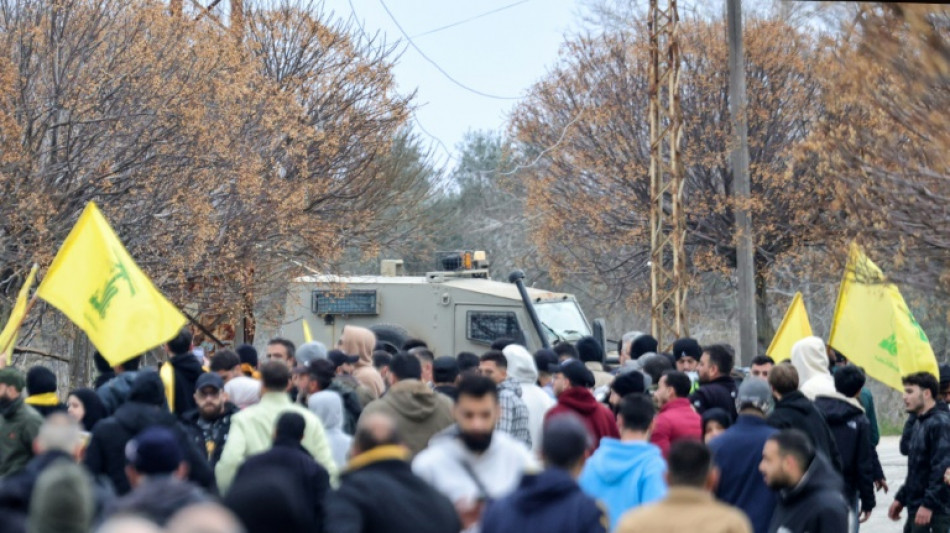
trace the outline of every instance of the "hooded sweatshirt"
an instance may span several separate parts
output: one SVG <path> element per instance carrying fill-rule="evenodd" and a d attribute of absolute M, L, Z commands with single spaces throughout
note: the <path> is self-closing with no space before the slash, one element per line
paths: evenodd
<path fill-rule="evenodd" d="M 372 356 L 376 341 L 375 334 L 369 329 L 349 325 L 344 326 L 340 340 L 341 344 L 341 350 L 348 355 L 352 356 L 357 355 L 359 359 L 352 374 L 354 378 L 371 391 L 374 399 L 381 397 L 385 391 L 385 385 L 381 376 L 373 365 Z"/>
<path fill-rule="evenodd" d="M 308 408 L 322 420 L 324 428 L 333 455 L 334 461 L 341 469 L 347 462 L 347 455 L 353 438 L 343 432 L 343 401 L 340 395 L 334 391 L 326 390 L 311 394 L 308 398 Z"/>
<path fill-rule="evenodd" d="M 824 342 L 818 337 L 809 337 L 793 344 L 791 360 L 799 375 L 799 389 L 808 399 L 813 401 L 817 396 L 835 396 L 837 392 L 834 381 L 829 369 L 829 362 Z"/>
<path fill-rule="evenodd" d="M 555 400 L 537 385 L 538 371 L 533 357 L 523 346 L 512 344 L 502 350 L 508 361 L 508 376 L 521 385 L 521 398 L 528 409 L 528 428 L 532 445 L 532 451 L 540 448 L 542 430 L 545 414 L 556 404 Z"/>
<path fill-rule="evenodd" d="M 566 471 L 556 468 L 549 468 L 539 474 L 524 476 L 517 491 L 507 497 L 489 504 L 483 516 L 482 530 L 500 533 L 522 533 L 532 531 L 543 531 L 547 533 L 606 533 L 604 512 L 593 499 L 586 495 Z"/>
<path fill-rule="evenodd" d="M 840 398 L 820 397 L 815 401 L 815 405 L 823 415 L 831 430 L 842 459 L 844 488 L 844 495 L 850 503 L 856 494 L 860 495 L 861 511 L 870 511 L 875 507 L 874 482 L 874 455 L 870 435 L 870 424 L 863 410 Z"/>
<path fill-rule="evenodd" d="M 806 398 L 801 391 L 793 391 L 776 401 L 772 412 L 768 417 L 768 424 L 778 429 L 797 429 L 809 435 L 817 450 L 823 453 L 837 471 L 842 472 L 841 456 L 829 427 L 823 416 L 813 403 Z"/>
<path fill-rule="evenodd" d="M 385 396 L 368 404 L 363 411 L 363 416 L 375 413 L 383 413 L 393 419 L 400 434 L 413 455 L 423 450 L 433 435 L 453 424 L 452 403 L 447 397 L 432 390 L 424 383 L 416 379 L 405 379 L 394 384 Z"/>
<path fill-rule="evenodd" d="M 840 533 L 846 531 L 848 526 L 848 506 L 841 493 L 841 478 L 824 457 L 818 453 L 813 460 L 802 478 L 797 485 L 789 489 L 784 489 L 779 492 L 778 501 L 769 530 L 770 533 Z"/>
<path fill-rule="evenodd" d="M 613 438 L 606 438 L 601 441 L 601 446 L 588 460 L 578 481 L 585 493 L 606 505 L 610 520 L 610 531 L 614 530 L 622 515 L 634 507 L 661 500 L 666 495 L 667 489 L 664 477 L 667 467 L 659 448 L 655 445 L 647 442 L 637 441 L 624 442 Z"/>
<path fill-rule="evenodd" d="M 598 402 L 587 388 L 576 386 L 567 389 L 558 396 L 557 403 L 545 416 L 545 421 L 560 415 L 568 413 L 573 413 L 580 417 L 588 429 L 593 440 L 592 450 L 596 450 L 602 438 L 607 437 L 620 438 L 619 431 L 613 414 L 602 404 Z"/>

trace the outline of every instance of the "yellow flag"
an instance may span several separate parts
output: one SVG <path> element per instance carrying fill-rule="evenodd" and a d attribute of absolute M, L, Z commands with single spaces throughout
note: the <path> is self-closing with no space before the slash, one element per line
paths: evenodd
<path fill-rule="evenodd" d="M 899 290 L 894 284 L 886 282 L 883 272 L 864 254 L 856 244 L 852 244 L 847 268 L 840 289 L 831 331 L 829 344 L 856 365 L 862 366 L 868 375 L 898 390 L 903 390 L 901 379 L 905 375 L 923 371 L 938 375 L 937 363 L 927 336 L 908 308 Z"/>
<path fill-rule="evenodd" d="M 302 323 L 303 333 L 305 342 L 312 342 L 313 338 L 308 322 L 303 318 Z"/>
<path fill-rule="evenodd" d="M 801 293 L 797 291 L 766 353 L 777 362 L 791 358 L 792 346 L 798 341 L 813 335 L 806 309 L 804 305 Z"/>
<path fill-rule="evenodd" d="M 17 341 L 19 331 L 19 327 L 27 309 L 29 292 L 34 283 L 36 273 L 38 269 L 38 265 L 34 265 L 31 270 L 24 284 L 21 288 L 7 323 L 0 334 L 0 349 L 5 352 L 7 364 L 11 363 L 13 350 Z"/>
<path fill-rule="evenodd" d="M 164 297 L 135 263 L 95 204 L 90 201 L 63 244 L 37 290 L 37 295 L 61 311 L 86 333 L 92 343 L 110 364 L 118 365 L 173 338 L 187 321 L 181 312 Z"/>

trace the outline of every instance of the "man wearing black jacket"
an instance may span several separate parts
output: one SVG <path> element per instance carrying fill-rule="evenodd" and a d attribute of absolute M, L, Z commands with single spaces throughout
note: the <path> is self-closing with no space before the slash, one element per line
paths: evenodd
<path fill-rule="evenodd" d="M 847 505 L 841 492 L 842 480 L 823 455 L 816 452 L 807 435 L 795 429 L 788 429 L 776 433 L 767 440 L 764 448 L 760 469 L 768 486 L 778 492 L 778 501 L 769 529 L 769 533 L 841 533 L 846 531 L 848 523 Z"/>
<path fill-rule="evenodd" d="M 689 397 L 690 402 L 699 414 L 717 406 L 729 413 L 734 422 L 737 417 L 736 403 L 737 387 L 735 381 L 730 375 L 734 365 L 734 357 L 732 348 L 725 345 L 711 345 L 704 348 L 697 368 L 699 376 L 700 388 Z"/>
<path fill-rule="evenodd" d="M 210 465 L 213 469 L 220 457 L 229 433 L 232 415 L 238 412 L 238 408 L 228 400 L 226 394 L 223 389 L 224 381 L 217 373 L 209 372 L 200 376 L 197 381 L 194 397 L 198 407 L 184 414 L 181 419 L 191 439 L 200 451 L 205 452 Z"/>
<path fill-rule="evenodd" d="M 796 429 L 806 434 L 817 451 L 825 455 L 837 472 L 843 472 L 841 456 L 827 422 L 812 402 L 799 391 L 799 379 L 797 370 L 790 364 L 783 363 L 774 367 L 771 371 L 768 380 L 776 400 L 773 410 L 768 419 L 769 425 L 778 429 Z"/>
<path fill-rule="evenodd" d="M 195 386 L 199 376 L 204 373 L 201 362 L 191 351 L 193 337 L 191 332 L 187 327 L 182 329 L 176 337 L 167 343 L 166 348 L 171 357 L 167 362 L 163 363 L 160 373 L 167 391 L 172 392 L 167 399 L 170 410 L 177 416 L 182 416 L 187 412 L 197 407 L 194 397 Z"/>

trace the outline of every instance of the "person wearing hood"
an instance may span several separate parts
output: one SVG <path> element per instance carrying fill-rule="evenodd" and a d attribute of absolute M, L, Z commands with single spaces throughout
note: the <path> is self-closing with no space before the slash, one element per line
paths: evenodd
<path fill-rule="evenodd" d="M 589 389 L 595 384 L 592 374 L 581 362 L 574 360 L 567 360 L 554 369 L 555 373 L 555 380 L 554 389 L 557 396 L 557 404 L 549 410 L 545 417 L 545 422 L 565 413 L 573 413 L 579 416 L 585 424 L 592 437 L 592 450 L 596 450 L 603 438 L 608 437 L 616 438 L 620 437 L 616 420 L 612 412 L 604 405 L 598 402 Z"/>
<path fill-rule="evenodd" d="M 187 412 L 197 407 L 194 397 L 195 386 L 198 379 L 204 372 L 201 361 L 192 351 L 192 344 L 193 336 L 189 328 L 185 326 L 177 336 L 166 344 L 166 350 L 170 356 L 169 360 L 161 365 L 159 372 L 165 388 L 165 394 L 169 408 L 176 416 L 182 416 Z"/>
<path fill-rule="evenodd" d="M 734 366 L 734 353 L 731 347 L 721 344 L 704 347 L 697 369 L 700 385 L 699 389 L 689 396 L 690 402 L 700 415 L 706 410 L 717 406 L 727 411 L 734 421 L 737 416 L 735 403 L 737 392 L 737 386 L 735 381 L 730 375 Z"/>
<path fill-rule="evenodd" d="M 26 384 L 25 377 L 20 370 L 10 367 L 0 369 L 0 435 L 4 436 L 0 440 L 0 478 L 21 471 L 34 455 L 32 444 L 43 422 L 43 417 L 32 407 L 24 402 L 23 392 Z"/>
<path fill-rule="evenodd" d="M 68 409 L 59 399 L 57 395 L 57 382 L 56 375 L 46 367 L 37 365 L 30 368 L 26 375 L 26 383 L 27 395 L 24 402 L 33 407 L 44 417 L 56 412 L 64 412 Z"/>
<path fill-rule="evenodd" d="M 792 348 L 791 363 L 797 371 L 799 378 L 799 389 L 804 396 L 813 402 L 818 396 L 835 396 L 836 392 L 832 375 L 829 366 L 829 361 L 826 347 L 823 340 L 818 337 L 808 337 L 795 343 Z"/>
<path fill-rule="evenodd" d="M 588 460 L 578 480 L 585 493 L 606 505 L 610 522 L 609 531 L 614 531 L 622 515 L 635 507 L 660 500 L 666 495 L 667 487 L 665 480 L 666 464 L 658 447 L 649 442 L 649 434 L 653 427 L 655 408 L 652 401 L 645 394 L 630 394 L 621 401 L 617 425 L 621 427 L 620 438 L 603 438 L 600 446 Z"/>
<path fill-rule="evenodd" d="M 743 381 L 738 393 L 737 404 L 739 415 L 734 424 L 708 444 L 720 474 L 720 479 L 715 491 L 718 500 L 741 509 L 749 519 L 755 533 L 767 533 L 776 503 L 775 495 L 767 487 L 758 471 L 766 441 L 778 431 L 767 424 L 766 417 L 772 406 L 772 395 L 768 384 L 760 378 L 750 378 Z"/>
<path fill-rule="evenodd" d="M 521 398 L 527 407 L 528 415 L 529 432 L 533 450 L 538 450 L 540 446 L 542 429 L 545 415 L 556 403 L 542 388 L 537 385 L 538 371 L 535 365 L 534 357 L 521 345 L 512 344 L 503 349 L 503 353 L 507 359 L 509 376 L 521 386 Z"/>
<path fill-rule="evenodd" d="M 390 368 L 390 388 L 388 393 L 381 398 L 370 403 L 363 411 L 363 416 L 376 413 L 384 414 L 395 420 L 396 426 L 413 456 L 423 450 L 434 435 L 453 424 L 451 401 L 446 397 L 434 391 L 421 381 L 421 364 L 416 356 L 400 353 L 393 358 Z"/>
<path fill-rule="evenodd" d="M 67 411 L 70 416 L 82 425 L 83 431 L 90 432 L 100 420 L 106 418 L 107 414 L 105 408 L 96 392 L 88 388 L 81 388 L 70 392 L 67 401 Z"/>
<path fill-rule="evenodd" d="M 369 389 L 375 399 L 381 397 L 385 391 L 385 385 L 381 376 L 374 366 L 372 356 L 376 342 L 375 334 L 370 330 L 365 328 L 348 325 L 343 328 L 339 343 L 339 347 L 345 354 L 359 357 L 352 374 L 354 378 Z"/>
<path fill-rule="evenodd" d="M 797 429 L 808 435 L 815 448 L 828 459 L 837 472 L 842 472 L 841 456 L 827 422 L 812 402 L 799 390 L 799 377 L 795 366 L 783 362 L 772 369 L 768 381 L 776 401 L 773 409 L 768 418 L 768 425 L 778 429 Z"/>
<path fill-rule="evenodd" d="M 332 451 L 334 461 L 340 468 L 347 463 L 347 455 L 351 445 L 352 437 L 343 431 L 344 412 L 342 399 L 338 393 L 328 390 L 322 390 L 308 395 L 308 408 L 322 421 L 326 435 Z"/>
<path fill-rule="evenodd" d="M 522 389 L 521 384 L 508 375 L 508 361 L 504 353 L 496 350 L 490 350 L 481 356 L 479 369 L 481 374 L 493 380 L 497 384 L 501 411 L 501 415 L 498 420 L 496 428 L 523 442 L 528 448 L 532 448 L 532 439 L 530 429 L 528 408 L 522 397 Z"/>
<path fill-rule="evenodd" d="M 213 472 L 202 452 L 195 447 L 174 415 L 167 410 L 164 385 L 157 372 L 151 371 L 140 371 L 133 383 L 127 402 L 118 408 L 114 415 L 100 421 L 93 429 L 83 461 L 94 476 L 105 475 L 109 477 L 118 495 L 126 495 L 131 489 L 130 481 L 125 471 L 125 450 L 127 443 L 144 430 L 152 426 L 163 426 L 174 434 L 184 455 L 184 460 L 188 466 L 188 478 L 202 487 L 213 490 L 214 484 Z"/>
<path fill-rule="evenodd" d="M 95 367 L 108 369 L 110 377 L 104 382 L 96 386 L 96 391 L 105 408 L 107 416 L 113 414 L 119 406 L 123 404 L 127 399 L 133 383 L 138 374 L 141 356 L 135 357 L 118 365 L 111 366 L 97 350 L 94 354 Z"/>
<path fill-rule="evenodd" d="M 857 532 L 859 523 L 865 522 L 870 516 L 875 505 L 874 484 L 874 463 L 876 459 L 870 439 L 870 423 L 857 399 L 865 383 L 865 376 L 861 369 L 852 364 L 838 369 L 833 376 L 838 395 L 834 396 L 819 396 L 815 401 L 815 406 L 823 415 L 831 430 L 842 460 L 843 493 L 851 511 L 851 532 Z"/>
<path fill-rule="evenodd" d="M 524 475 L 517 490 L 509 496 L 490 503 L 485 512 L 482 525 L 484 531 L 499 533 L 606 533 L 609 522 L 604 510 L 590 497 L 585 494 L 575 481 L 584 467 L 590 438 L 584 425 L 575 415 L 565 415 L 551 421 L 544 429 L 541 450 L 541 457 L 546 469 L 537 475 Z"/>
<path fill-rule="evenodd" d="M 816 451 L 807 435 L 797 429 L 785 429 L 768 438 L 762 452 L 762 459 L 759 468 L 767 485 L 777 493 L 778 499 L 768 533 L 841 533 L 848 529 L 848 506 L 841 492 L 842 480 L 824 456 Z"/>
<path fill-rule="evenodd" d="M 604 350 L 593 336 L 584 336 L 576 342 L 576 346 L 579 358 L 592 373 L 595 381 L 594 389 L 608 388 L 614 376 L 604 370 L 603 363 L 605 357 Z"/>

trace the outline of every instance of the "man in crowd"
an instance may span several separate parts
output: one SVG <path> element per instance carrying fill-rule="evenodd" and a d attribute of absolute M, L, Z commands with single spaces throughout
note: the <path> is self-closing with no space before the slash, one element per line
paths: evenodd
<path fill-rule="evenodd" d="M 557 404 L 549 410 L 545 417 L 546 422 L 557 416 L 567 413 L 573 413 L 580 417 L 587 427 L 593 439 L 592 444 L 592 449 L 596 449 L 600 444 L 602 437 L 620 438 L 615 418 L 609 409 L 595 399 L 590 390 L 594 383 L 593 377 L 584 364 L 576 360 L 568 360 L 563 362 L 556 368 L 554 390 L 557 397 Z"/>
<path fill-rule="evenodd" d="M 530 450 L 532 443 L 530 434 L 528 409 L 522 398 L 522 390 L 520 384 L 508 376 L 508 362 L 506 357 L 501 351 L 489 351 L 481 356 L 479 369 L 481 374 L 491 379 L 497 386 L 500 405 L 501 415 L 497 423 L 497 429 L 506 433 L 524 443 Z"/>
<path fill-rule="evenodd" d="M 326 531 L 337 533 L 456 533 L 462 528 L 453 504 L 445 496 L 413 473 L 408 462 L 410 452 L 403 444 L 394 422 L 384 414 L 366 414 L 360 420 L 353 441 L 350 461 L 341 477 L 339 489 L 328 497 Z"/>
<path fill-rule="evenodd" d="M 413 459 L 412 470 L 449 499 L 455 505 L 464 528 L 468 529 L 478 524 L 485 504 L 488 500 L 501 498 L 511 493 L 517 486 L 524 472 L 537 470 L 537 465 L 529 451 L 521 442 L 496 429 L 497 418 L 501 417 L 497 386 L 492 379 L 481 376 L 465 376 L 459 383 L 457 400 L 453 412 L 457 427 L 455 431 L 448 431 L 432 439 L 428 448 Z"/>
<path fill-rule="evenodd" d="M 615 533 L 659 533 L 680 532 L 703 533 L 752 533 L 748 519 L 736 509 L 716 501 L 712 493 L 717 484 L 718 470 L 713 466 L 710 451 L 699 441 L 684 440 L 673 444 L 670 451 L 668 472 L 669 492 L 666 498 L 659 502 L 637 508 L 624 515 Z"/>
<path fill-rule="evenodd" d="M 767 485 L 778 493 L 778 500 L 769 530 L 770 533 L 840 533 L 846 531 L 848 524 L 848 506 L 841 492 L 841 478 L 822 454 L 817 453 L 806 434 L 796 429 L 787 429 L 770 436 L 763 450 L 760 469 Z"/>
<path fill-rule="evenodd" d="M 769 382 L 776 400 L 774 408 L 768 419 L 769 425 L 778 429 L 797 429 L 808 435 L 815 448 L 827 458 L 838 473 L 842 471 L 841 457 L 828 424 L 814 405 L 799 389 L 798 371 L 794 365 L 785 363 L 775 366 L 770 373 Z"/>
<path fill-rule="evenodd" d="M 674 342 L 673 347 L 673 355 L 675 362 L 676 370 L 688 374 L 695 373 L 703 352 L 701 346 L 695 339 L 689 338 L 681 338 Z"/>
<path fill-rule="evenodd" d="M 621 400 L 617 424 L 620 428 L 620 439 L 604 438 L 601 445 L 588 461 L 579 479 L 579 483 L 586 493 L 606 505 L 610 520 L 610 531 L 614 530 L 623 514 L 634 507 L 659 500 L 666 494 L 666 484 L 664 480 L 666 465 L 658 447 L 648 442 L 650 430 L 653 426 L 655 408 L 649 397 L 643 394 L 630 394 Z"/>
<path fill-rule="evenodd" d="M 212 356 L 209 368 L 210 372 L 218 374 L 225 384 L 233 379 L 244 376 L 240 358 L 237 353 L 226 349 L 217 352 Z"/>
<path fill-rule="evenodd" d="M 630 394 L 638 394 L 647 393 L 650 388 L 651 383 L 650 378 L 643 373 L 637 370 L 630 370 L 617 375 L 611 384 L 608 399 L 608 404 L 615 416 L 619 410 L 620 403 L 623 398 Z"/>
<path fill-rule="evenodd" d="M 732 347 L 720 344 L 705 347 L 697 368 L 700 385 L 699 389 L 689 397 L 690 402 L 700 415 L 706 410 L 717 406 L 727 411 L 734 421 L 737 415 L 735 403 L 737 391 L 737 386 L 730 374 L 734 365 L 734 357 Z"/>
<path fill-rule="evenodd" d="M 185 413 L 197 407 L 194 398 L 195 385 L 199 376 L 204 372 L 201 361 L 191 352 L 193 336 L 189 328 L 185 326 L 178 335 L 167 343 L 165 347 L 170 359 L 161 365 L 159 372 L 165 387 L 165 394 L 169 409 L 177 416 L 181 417 Z"/>
<path fill-rule="evenodd" d="M 812 401 L 820 395 L 834 396 L 836 392 L 829 365 L 830 362 L 826 346 L 820 337 L 808 337 L 797 342 L 792 347 L 791 362 L 797 371 L 799 379 L 799 389 L 805 397 Z"/>
<path fill-rule="evenodd" d="M 842 469 L 844 496 L 851 509 L 852 532 L 856 532 L 858 528 L 857 524 L 865 522 L 870 516 L 875 505 L 874 484 L 874 464 L 876 460 L 870 437 L 870 424 L 858 399 L 865 384 L 864 372 L 853 364 L 836 369 L 834 379 L 838 397 L 820 396 L 815 401 L 815 406 L 822 414 L 830 428 L 842 460 Z"/>
<path fill-rule="evenodd" d="M 24 402 L 38 411 L 42 417 L 46 417 L 53 413 L 66 411 L 66 405 L 61 402 L 57 395 L 57 382 L 56 375 L 49 369 L 43 366 L 38 365 L 30 368 L 26 375 L 26 388 L 27 396 Z"/>
<path fill-rule="evenodd" d="M 558 363 L 558 359 L 557 355 L 553 350 L 547 349 L 540 349 L 533 354 L 535 365 L 538 371 L 538 376 L 537 385 L 550 397 L 554 400 L 555 396 L 553 389 L 553 383 L 554 377 L 550 370 L 552 367 L 556 367 Z"/>
<path fill-rule="evenodd" d="M 309 409 L 309 397 L 320 392 L 331 392 L 339 395 L 343 403 L 344 409 L 343 432 L 349 435 L 353 433 L 362 411 L 359 399 L 354 391 L 337 380 L 333 363 L 325 359 L 314 361 L 306 367 L 298 368 L 293 370 L 298 380 L 298 386 Z"/>
<path fill-rule="evenodd" d="M 553 420 L 544 428 L 541 451 L 541 456 L 546 469 L 541 474 L 524 476 L 518 488 L 513 494 L 489 504 L 485 512 L 482 526 L 484 531 L 503 533 L 606 533 L 608 524 L 607 516 L 594 500 L 585 494 L 575 481 L 584 467 L 590 438 L 584 425 L 574 415 L 565 415 Z"/>
<path fill-rule="evenodd" d="M 421 365 L 418 357 L 404 353 L 394 356 L 390 367 L 389 390 L 383 397 L 368 404 L 363 411 L 363 416 L 376 413 L 384 414 L 394 420 L 398 431 L 404 438 L 407 446 L 413 455 L 417 454 L 426 447 L 432 436 L 453 424 L 452 409 L 452 401 L 447 397 L 434 391 L 425 383 L 421 381 Z"/>
<path fill-rule="evenodd" d="M 33 442 L 43 422 L 43 418 L 35 409 L 24 402 L 23 391 L 25 387 L 25 377 L 21 371 L 12 367 L 0 368 L 0 437 L 0 477 L 11 475 L 23 469 L 33 456 Z"/>
<path fill-rule="evenodd" d="M 558 358 L 559 363 L 569 359 L 579 359 L 579 355 L 574 345 L 568 342 L 557 342 L 552 348 Z"/>
<path fill-rule="evenodd" d="M 115 375 L 96 389 L 108 415 L 113 414 L 119 406 L 125 402 L 131 389 L 133 382 L 137 376 L 141 357 L 135 357 L 111 368 Z M 97 367 L 109 367 L 109 364 L 98 351 L 94 353 Z"/>
<path fill-rule="evenodd" d="M 421 381 L 430 387 L 434 382 L 433 367 L 435 358 L 434 354 L 425 346 L 417 346 L 408 350 L 409 354 L 414 356 L 419 359 L 422 371 Z"/>
<path fill-rule="evenodd" d="M 579 358 L 592 373 L 595 383 L 594 388 L 598 389 L 608 387 L 614 377 L 608 372 L 604 371 L 603 364 L 605 357 L 604 351 L 597 340 L 591 336 L 584 336 L 576 342 L 576 346 Z"/>
<path fill-rule="evenodd" d="M 904 529 L 905 533 L 936 533 L 950 531 L 950 487 L 943 481 L 947 459 L 950 454 L 950 413 L 936 408 L 936 400 L 939 390 L 938 380 L 930 373 L 920 372 L 903 377 L 904 405 L 907 412 L 916 415 L 916 420 L 909 440 L 907 477 L 889 510 L 888 517 L 895 521 L 899 520 L 902 510 L 906 507 L 908 514 Z"/>
<path fill-rule="evenodd" d="M 450 356 L 442 356 L 434 360 L 433 365 L 433 379 L 434 385 L 433 390 L 446 396 L 454 402 L 457 397 L 457 389 L 456 384 L 459 373 L 459 369 L 458 364 L 455 358 Z"/>
<path fill-rule="evenodd" d="M 665 457 L 668 457 L 669 450 L 672 443 L 682 439 L 702 440 L 702 425 L 700 415 L 693 410 L 688 399 L 691 383 L 690 379 L 685 373 L 678 371 L 667 371 L 660 379 L 654 398 L 660 409 L 655 419 L 650 438 L 650 442 L 658 446 Z"/>
<path fill-rule="evenodd" d="M 774 359 L 766 355 L 758 355 L 751 360 L 749 373 L 750 377 L 755 377 L 767 381 L 770 371 L 775 365 Z"/>
<path fill-rule="evenodd" d="M 719 500 L 743 510 L 749 518 L 755 533 L 767 533 L 776 503 L 775 496 L 768 488 L 758 470 L 762 459 L 762 452 L 767 440 L 778 431 L 767 424 L 766 417 L 772 406 L 771 390 L 764 380 L 757 378 L 749 378 L 744 380 L 738 391 L 737 406 L 739 414 L 735 423 L 709 443 L 720 477 L 715 493 Z"/>
<path fill-rule="evenodd" d="M 950 365 L 942 363 L 939 367 L 939 384 L 941 392 L 935 402 L 935 408 L 943 411 L 950 412 L 950 404 L 947 403 L 950 401 Z M 916 415 L 910 412 L 904 426 L 900 443 L 900 454 L 907 456 L 909 451 L 910 440 L 916 420 Z"/>
<path fill-rule="evenodd" d="M 555 402 L 542 388 L 537 385 L 538 373 L 533 357 L 523 346 L 516 344 L 511 344 L 503 349 L 503 353 L 507 359 L 509 376 L 520 385 L 522 393 L 521 398 L 527 407 L 529 420 L 529 432 L 533 451 L 540 450 L 542 428 L 546 413 L 554 406 Z"/>
<path fill-rule="evenodd" d="M 232 416 L 231 429 L 215 471 L 219 488 L 223 494 L 229 489 L 237 470 L 249 456 L 265 451 L 271 447 L 276 423 L 282 414 L 289 411 L 300 413 L 306 422 L 305 436 L 303 440 L 303 446 L 329 473 L 331 478 L 335 478 L 337 470 L 332 458 L 332 452 L 325 436 L 322 423 L 315 415 L 305 408 L 291 401 L 287 393 L 290 386 L 290 370 L 284 361 L 269 361 L 261 366 L 263 392 L 261 400 L 258 404 L 248 407 Z"/>
<path fill-rule="evenodd" d="M 296 347 L 291 341 L 278 337 L 270 340 L 267 345 L 266 354 L 267 360 L 272 361 L 278 361 L 282 362 L 287 366 L 292 368 L 295 364 L 295 359 Z"/>
<path fill-rule="evenodd" d="M 224 382 L 218 373 L 210 372 L 201 375 L 198 379 L 194 396 L 197 408 L 186 413 L 182 418 L 182 422 L 188 431 L 192 440 L 200 450 L 206 453 L 208 461 L 212 468 L 217 464 L 229 433 L 231 422 L 231 417 L 238 412 L 238 408 L 228 400 L 227 395 L 224 391 Z M 214 356 L 212 363 L 223 354 L 219 353 Z M 234 365 L 238 369 L 240 373 L 240 365 Z M 242 373 L 237 377 L 244 377 Z"/>
<path fill-rule="evenodd" d="M 392 358 L 394 354 L 392 354 L 384 350 L 375 350 L 373 353 L 373 365 L 380 374 L 384 382 L 388 383 L 388 375 Z"/>

